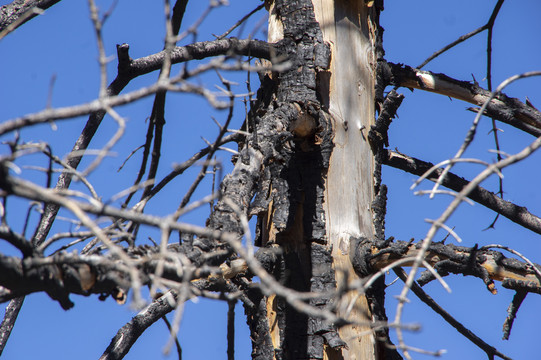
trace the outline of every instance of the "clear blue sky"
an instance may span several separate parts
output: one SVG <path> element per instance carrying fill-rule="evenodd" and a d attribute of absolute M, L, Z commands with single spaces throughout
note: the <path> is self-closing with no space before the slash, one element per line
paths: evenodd
<path fill-rule="evenodd" d="M 41 110 L 46 106 L 50 92 L 53 106 L 76 105 L 97 98 L 99 83 L 96 44 L 86 1 L 63 1 L 0 41 L 0 121 Z M 72 297 L 76 307 L 66 312 L 44 294 L 27 296 L 17 323 L 3 355 L 4 359 L 97 359 L 117 330 L 135 314 L 128 306 L 120 306 L 110 299 L 100 303 L 96 297 Z M 434 51 L 458 37 L 484 24 L 490 16 L 495 1 L 409 2 L 388 0 L 380 21 L 385 28 L 384 43 L 387 60 L 416 66 Z M 426 285 L 425 290 L 468 327 L 489 343 L 515 359 L 532 359 L 539 355 L 531 336 L 539 331 L 541 301 L 538 295 L 529 295 L 523 303 L 509 341 L 501 341 L 501 328 L 513 293 L 496 284 L 500 292 L 495 296 L 488 293 L 479 279 L 452 276 L 445 278 L 454 292 L 447 294 L 438 283 Z M 475 115 L 465 109 L 471 105 L 438 95 L 400 89 L 406 97 L 390 130 L 390 148 L 436 163 L 455 155 Z M 493 86 L 510 76 L 540 68 L 541 3 L 534 0 L 504 3 L 494 29 L 493 56 Z M 158 178 L 168 174 L 172 164 L 184 161 L 205 144 L 201 136 L 212 140 L 218 131 L 210 116 L 223 123 L 226 113 L 208 110 L 207 102 L 197 97 L 168 93 L 163 153 Z M 163 47 L 164 25 L 162 3 L 148 0 L 135 2 L 120 1 L 103 29 L 106 52 L 110 56 L 109 81 L 113 79 L 116 71 L 115 44 L 129 43 L 132 59 L 160 51 Z M 389 187 L 387 235 L 403 239 L 422 239 L 429 228 L 424 219 L 438 217 L 450 200 L 446 195 L 433 200 L 414 196 L 409 188 L 415 177 L 394 169 L 384 169 L 384 181 Z M 184 359 L 226 359 L 226 304 L 213 301 L 187 302 L 180 337 Z M 465 245 L 499 243 L 509 246 L 541 263 L 539 236 L 500 217 L 495 230 L 482 231 L 492 222 L 494 214 L 479 205 L 471 206 L 464 204 L 448 223 L 462 236 Z M 130 160 L 118 176 L 117 169 L 132 150 L 143 143 L 152 97 L 131 105 L 117 109 L 128 122 L 126 133 L 102 168 L 89 179 L 106 199 L 133 183 L 132 177 L 139 165 L 140 152 Z M 448 349 L 447 359 L 480 359 L 485 355 L 411 295 L 412 303 L 406 306 L 405 321 L 422 323 L 421 332 L 407 335 L 407 344 L 429 350 Z M 425 69 L 463 80 L 475 79 L 486 88 L 486 35 L 485 31 L 430 63 Z M 536 179 L 540 177 L 540 155 L 536 153 L 531 159 L 505 170 L 505 197 L 541 215 L 541 199 Z M 47 125 L 22 130 L 21 140 L 48 141 L 57 155 L 65 157 L 86 121 L 84 117 L 57 123 L 58 131 Z M 229 8 L 215 10 L 200 29 L 196 41 L 212 39 L 261 2 L 257 1 L 231 1 Z M 161 354 L 169 333 L 160 321 L 146 332 L 128 355 L 126 359 L 175 358 L 175 353 L 167 358 Z M 162 214 L 173 212 L 195 175 L 195 170 L 174 181 L 164 193 L 149 204 L 147 211 Z M 465 155 L 495 161 L 489 120 L 483 119 L 473 146 Z M 504 92 L 523 101 L 526 95 L 539 108 L 541 104 L 540 77 L 516 82 Z M 500 139 L 503 151 L 514 154 L 534 139 L 503 124 Z M 250 346 L 242 308 L 237 306 L 237 359 L 249 358 Z M 98 150 L 112 135 L 117 125 L 107 117 L 90 147 Z M 195 22 L 209 2 L 200 0 L 188 3 L 183 29 Z M 19 231 L 26 209 L 25 202 L 19 200 L 7 213 L 9 223 Z M 388 316 L 394 316 L 395 299 L 402 287 L 399 281 L 388 288 Z M 156 72 L 133 81 L 123 92 L 139 88 L 157 80 Z M 462 176 L 471 178 L 483 169 L 477 165 L 463 165 L 454 169 Z M 247 37 L 256 24 L 265 20 L 265 11 L 260 11 L 237 37 Z M 244 73 L 226 73 L 226 78 L 237 82 L 236 92 L 245 93 Z M 45 179 L 43 173 L 23 168 L 23 175 L 42 185 Z M 34 164 L 47 165 L 43 156 L 29 156 L 18 162 L 19 166 Z M 233 127 L 239 127 L 243 120 L 244 105 L 238 100 Z M 185 216 L 185 221 L 203 224 L 206 210 Z M 210 87 L 220 82 L 213 73 L 200 80 Z M 141 242 L 149 236 L 157 239 L 158 231 L 143 228 Z M 0 242 L 0 253 L 17 254 L 10 245 Z M 198 199 L 211 192 L 207 183 L 193 198 Z M 492 191 L 497 191 L 495 179 L 482 184 Z M 228 169 L 229 154 L 222 152 L 218 155 Z M 97 1 L 102 11 L 108 9 L 112 1 Z M 61 222 L 54 229 L 70 229 L 69 223 Z M 50 85 L 53 75 L 56 79 L 51 92 Z M 9 134 L 0 141 L 11 140 Z M 429 358 L 413 354 L 416 359 Z M 194 41 L 188 37 L 182 44 Z M 265 38 L 261 31 L 255 36 Z"/>

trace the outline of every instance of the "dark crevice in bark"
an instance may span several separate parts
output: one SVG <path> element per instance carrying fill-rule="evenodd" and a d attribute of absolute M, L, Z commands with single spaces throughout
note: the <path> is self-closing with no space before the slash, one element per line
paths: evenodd
<path fill-rule="evenodd" d="M 249 289 L 247 295 L 255 305 L 254 307 L 250 307 L 245 304 L 244 305 L 247 323 L 250 330 L 250 336 L 252 343 L 252 360 L 265 360 L 274 358 L 274 353 L 275 351 L 270 334 L 269 323 L 266 321 L 267 317 L 267 304 L 265 296 L 257 289 Z"/>
<path fill-rule="evenodd" d="M 276 1 L 274 9 L 283 25 L 284 38 L 274 46 L 292 64 L 289 70 L 263 77 L 266 82 L 272 81 L 274 94 L 260 92 L 256 104 L 262 106 L 251 111 L 254 126 L 251 144 L 264 154 L 264 170 L 256 198 L 252 204 L 252 212 L 259 214 L 257 245 L 266 246 L 278 243 L 283 251 L 281 282 L 298 291 L 324 292 L 335 288 L 334 273 L 330 251 L 326 247 L 326 230 L 323 206 L 324 190 L 324 181 L 332 148 L 332 131 L 325 107 L 320 104 L 321 96 L 317 93 L 318 80 L 318 71 L 326 69 L 330 61 L 330 49 L 323 41 L 321 32 L 315 18 L 311 1 Z M 278 337 L 281 345 L 275 351 L 276 358 L 293 359 L 322 358 L 324 343 L 336 349 L 344 345 L 333 326 L 299 313 L 282 299 L 277 299 L 273 302 L 277 312 Z M 311 300 L 311 305 L 324 308 L 330 307 L 330 299 Z M 270 229 L 276 234 L 272 239 L 268 237 Z M 258 345 L 254 342 L 254 353 L 259 353 Z"/>

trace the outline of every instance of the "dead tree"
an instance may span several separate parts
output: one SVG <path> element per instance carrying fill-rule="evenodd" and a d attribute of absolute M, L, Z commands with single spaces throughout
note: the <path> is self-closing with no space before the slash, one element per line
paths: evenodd
<path fill-rule="evenodd" d="M 181 309 L 186 300 L 199 296 L 215 297 L 229 302 L 242 301 L 251 335 L 253 359 L 390 359 L 411 358 L 411 350 L 401 334 L 408 326 L 400 319 L 408 292 L 412 292 L 490 357 L 508 358 L 453 318 L 421 289 L 421 285 L 454 273 L 481 278 L 490 292 L 495 292 L 495 281 L 516 292 L 504 330 L 507 338 L 520 304 L 528 293 L 541 293 L 541 268 L 522 255 L 504 247 L 518 257 L 508 258 L 494 246 L 459 246 L 436 241 L 436 232 L 441 229 L 458 238 L 446 222 L 461 202 L 470 199 L 532 231 L 541 234 L 541 218 L 479 186 L 484 179 L 525 158 L 541 146 L 541 113 L 531 104 L 506 96 L 503 91 L 508 82 L 540 74 L 535 72 L 518 75 L 494 90 L 444 75 L 386 61 L 380 16 L 384 1 L 300 0 L 273 0 L 259 6 L 244 19 L 265 6 L 269 14 L 268 41 L 228 38 L 229 31 L 216 39 L 176 46 L 188 1 L 178 0 L 171 9 L 166 1 L 167 27 L 164 51 L 132 60 L 128 44 L 117 45 L 118 73 L 109 85 L 102 79 L 99 98 L 86 104 L 65 108 L 51 108 L 0 123 L 0 136 L 12 135 L 7 153 L 0 158 L 0 186 L 7 214 L 11 212 L 7 199 L 17 197 L 41 204 L 41 213 L 32 235 L 15 231 L 3 216 L 0 237 L 20 251 L 21 257 L 0 254 L 0 301 L 9 302 L 0 330 L 0 353 L 6 343 L 25 296 L 35 292 L 45 292 L 66 310 L 74 306 L 69 294 L 110 296 L 120 303 L 129 302 L 146 308 L 120 329 L 100 359 L 122 359 L 146 329 L 172 311 Z M 435 165 L 389 149 L 388 129 L 405 95 L 398 93 L 400 87 L 432 92 L 469 102 L 477 116 L 458 154 L 447 162 Z M 382 166 L 394 167 L 437 183 L 432 193 L 437 194 L 439 185 L 453 190 L 454 199 L 421 241 L 401 241 L 385 235 L 387 188 L 382 181 Z M 167 92 L 195 93 L 228 114 L 214 141 L 163 177 L 158 178 Z M 154 96 L 139 173 L 120 206 L 102 201 L 87 179 L 122 135 L 125 122 L 114 108 L 150 96 Z M 537 137 L 532 143 L 514 155 L 502 156 L 469 181 L 451 172 L 473 139 L 481 114 Z M 13 134 L 16 130 L 88 114 L 88 121 L 66 162 L 55 155 L 47 144 L 21 143 Z M 174 213 L 165 217 L 146 213 L 146 205 L 174 179 L 203 158 L 205 162 Z M 248 95 L 244 125 L 231 132 L 235 95 L 219 71 L 256 69 L 261 85 L 255 97 Z M 218 190 L 196 205 L 190 205 L 192 195 L 213 165 L 213 155 L 226 143 L 238 143 L 233 170 L 221 180 Z M 3 7 L 0 36 L 5 36 L 54 2 L 35 2 L 22 9 L 17 1 Z M 16 174 L 12 169 L 29 150 L 49 157 L 46 187 Z M 84 171 L 77 167 L 106 114 L 116 120 L 119 130 Z M 385 304 L 385 273 L 391 270 L 404 282 L 395 319 L 388 319 Z M 73 234 L 50 234 L 59 210 L 68 210 L 84 230 Z M 227 101 L 222 100 L 192 79 L 211 70 L 218 71 Z M 179 217 L 201 203 L 213 205 L 204 227 L 177 221 Z M 103 21 L 94 3 L 90 0 L 91 17 L 97 34 L 103 79 L 106 61 L 101 36 Z M 150 86 L 123 94 L 123 90 L 133 79 L 159 70 L 159 80 Z M 139 231 L 143 225 L 158 228 L 162 238 L 152 245 L 142 243 Z M 52 251 L 52 245 L 64 236 L 85 244 L 79 252 L 65 252 L 73 243 Z M 492 28 L 502 4 L 498 1 L 487 24 L 449 46 Z M 193 69 L 184 68 L 177 76 L 171 71 L 173 64 L 216 58 Z M 73 180 L 86 184 L 88 195 L 68 190 Z M 63 171 L 53 187 L 53 164 L 59 165 Z M 177 337 L 179 318 L 169 325 L 172 337 Z M 252 217 L 257 219 L 253 244 L 249 222 Z M 391 328 L 397 331 L 397 344 L 393 344 L 388 333 Z M 149 286 L 151 299 L 144 299 L 140 288 Z M 233 358 L 233 335 L 229 337 L 228 358 Z M 249 66 L 245 58 L 259 58 L 259 65 Z M 109 219 L 106 226 L 96 222 L 97 217 Z M 411 267 L 409 275 L 401 267 Z"/>

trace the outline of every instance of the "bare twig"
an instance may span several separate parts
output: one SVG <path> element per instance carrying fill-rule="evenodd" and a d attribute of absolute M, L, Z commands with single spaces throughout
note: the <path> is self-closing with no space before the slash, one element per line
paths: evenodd
<path fill-rule="evenodd" d="M 466 196 L 484 180 L 494 173 L 529 156 L 541 146 L 541 137 L 539 137 L 527 147 L 518 153 L 489 166 L 471 181 L 455 198 L 438 219 L 434 221 L 423 241 L 422 246 L 410 272 L 400 295 L 395 318 L 395 323 L 400 323 L 405 303 L 407 301 L 406 296 L 410 290 L 414 281 L 417 272 L 436 233 L 439 229 L 441 224 L 445 223 L 450 216 L 457 208 Z M 474 123 L 475 124 L 486 106 L 494 97 L 499 92 L 510 83 L 524 77 L 541 75 L 541 72 L 532 72 L 515 76 L 508 79 L 498 86 L 497 90 L 487 99 Z M 401 345 L 404 344 L 402 331 L 398 327 L 397 332 L 397 336 Z M 467 145 L 462 147 L 457 154 L 461 154 Z M 475 130 L 475 126 L 471 127 L 470 132 Z"/>
<path fill-rule="evenodd" d="M 5 315 L 0 325 L 0 355 L 1 355 L 6 345 L 17 318 L 22 306 L 24 301 L 24 297 L 19 297 L 10 301 L 5 311 Z"/>
<path fill-rule="evenodd" d="M 476 345 L 486 353 L 489 358 L 497 356 L 503 359 L 510 360 L 510 358 L 501 353 L 496 349 L 485 342 L 453 317 L 438 304 L 414 281 L 411 286 L 411 289 L 419 299 L 426 304 L 452 326 L 461 334 Z M 403 281 L 406 282 L 408 277 L 405 271 L 401 268 L 395 268 L 392 269 L 398 277 Z"/>
<path fill-rule="evenodd" d="M 527 295 L 527 291 L 517 291 L 514 296 L 512 301 L 509 306 L 507 311 L 508 315 L 504 323 L 503 328 L 503 335 L 502 340 L 508 340 L 510 335 L 513 324 L 520 306 Z"/>
<path fill-rule="evenodd" d="M 262 9 L 265 5 L 266 4 L 262 3 L 238 21 L 231 27 L 225 32 L 221 35 L 216 38 L 218 39 L 222 39 L 226 37 L 240 25 L 242 24 L 250 17 L 258 11 Z"/>
<path fill-rule="evenodd" d="M 235 342 L 235 311 L 236 301 L 228 301 L 227 324 L 227 360 L 234 360 L 235 358 L 234 354 L 235 346 L 234 348 Z"/>

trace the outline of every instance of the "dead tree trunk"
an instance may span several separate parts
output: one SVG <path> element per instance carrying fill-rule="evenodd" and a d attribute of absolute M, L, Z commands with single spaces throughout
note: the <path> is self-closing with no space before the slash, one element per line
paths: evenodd
<path fill-rule="evenodd" d="M 375 43 L 377 26 L 376 10 L 361 1 L 323 1 L 317 2 L 316 13 L 326 42 L 331 44 L 332 60 L 328 75 L 330 77 L 329 88 L 324 90 L 329 94 L 329 102 L 328 106 L 333 125 L 333 150 L 330 160 L 326 183 L 325 209 L 328 244 L 331 248 L 337 283 L 349 283 L 357 278 L 350 260 L 350 242 L 352 238 L 372 238 L 375 233 L 372 205 L 379 190 L 374 178 L 375 166 L 374 155 L 368 142 L 368 131 L 375 122 L 375 84 L 376 64 Z M 375 337 L 368 326 L 350 326 L 339 328 L 340 337 L 347 341 L 347 347 L 342 350 L 338 358 L 351 359 L 376 359 Z M 339 314 L 358 322 L 371 322 L 371 316 L 366 297 L 348 291 L 338 304 Z"/>
<path fill-rule="evenodd" d="M 344 289 L 359 277 L 354 271 L 350 257 L 350 242 L 383 236 L 383 225 L 375 226 L 376 210 L 377 199 L 385 197 L 377 175 L 374 154 L 368 141 L 368 133 L 375 120 L 376 42 L 379 10 L 373 2 L 328 0 L 277 0 L 268 2 L 269 18 L 269 41 L 275 43 L 277 55 L 273 62 L 287 59 L 288 69 L 262 75 L 262 86 L 248 125 L 256 140 L 247 145 L 260 149 L 264 155 L 264 175 L 251 211 L 259 214 L 258 245 L 267 250 L 280 249 L 276 253 L 260 251 L 260 259 L 281 283 L 297 291 L 322 293 L 321 297 L 309 300 L 309 304 L 317 308 L 334 311 L 346 321 L 340 324 L 332 323 L 300 313 L 281 297 L 252 295 L 256 307 L 247 310 L 254 346 L 253 358 L 266 359 L 378 359 L 384 356 L 378 345 L 379 337 L 371 325 L 374 320 L 384 320 L 384 313 L 372 314 L 372 308 L 383 308 L 383 292 L 368 294 L 372 304 L 360 292 L 344 290 L 338 299 L 328 295 L 338 287 Z"/>

